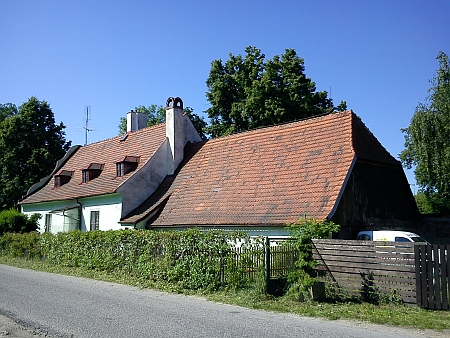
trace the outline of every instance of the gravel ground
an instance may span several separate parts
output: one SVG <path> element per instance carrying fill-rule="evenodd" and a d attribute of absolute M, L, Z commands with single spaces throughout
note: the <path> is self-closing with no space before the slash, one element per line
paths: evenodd
<path fill-rule="evenodd" d="M 6 337 L 11 338 L 19 338 L 42 337 L 45 336 L 40 334 L 17 323 L 5 316 L 0 315 L 0 338 Z"/>

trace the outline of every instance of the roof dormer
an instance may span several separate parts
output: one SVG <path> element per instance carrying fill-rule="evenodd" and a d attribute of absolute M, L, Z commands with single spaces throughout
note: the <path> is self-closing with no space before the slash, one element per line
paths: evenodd
<path fill-rule="evenodd" d="M 116 164 L 116 177 L 120 177 L 125 175 L 135 170 L 136 170 L 137 166 L 138 166 L 140 157 L 138 156 L 125 156 L 125 157 L 115 162 Z"/>
<path fill-rule="evenodd" d="M 54 188 L 57 188 L 69 182 L 73 175 L 73 171 L 62 170 L 54 176 Z"/>
<path fill-rule="evenodd" d="M 87 167 L 83 169 L 82 170 L 82 183 L 86 183 L 98 177 L 101 173 L 104 167 L 104 164 L 96 163 L 92 163 Z"/>

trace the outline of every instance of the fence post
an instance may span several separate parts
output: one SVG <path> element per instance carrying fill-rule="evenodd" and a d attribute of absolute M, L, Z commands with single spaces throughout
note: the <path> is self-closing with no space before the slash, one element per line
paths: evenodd
<path fill-rule="evenodd" d="M 269 293 L 270 275 L 270 242 L 269 237 L 265 237 L 265 243 L 264 247 L 265 255 L 265 281 L 266 293 Z"/>
<path fill-rule="evenodd" d="M 223 257 L 222 250 L 219 249 L 220 271 L 220 283 L 222 288 L 224 287 L 225 283 L 225 272 L 224 270 L 225 266 Z"/>

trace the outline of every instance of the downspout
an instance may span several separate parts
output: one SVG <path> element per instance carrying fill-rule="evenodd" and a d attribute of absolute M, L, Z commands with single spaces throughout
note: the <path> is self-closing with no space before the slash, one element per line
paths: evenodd
<path fill-rule="evenodd" d="M 82 206 L 81 202 L 79 202 L 78 198 L 76 198 L 76 202 L 79 206 L 78 218 L 79 222 L 78 227 L 81 232 L 81 228 L 82 212 Z"/>

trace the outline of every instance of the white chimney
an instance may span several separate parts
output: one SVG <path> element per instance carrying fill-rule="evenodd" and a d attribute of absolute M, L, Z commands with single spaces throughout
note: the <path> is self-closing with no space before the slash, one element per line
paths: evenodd
<path fill-rule="evenodd" d="M 169 142 L 168 161 L 168 173 L 169 175 L 173 174 L 182 160 L 184 155 L 185 137 L 185 132 L 183 110 L 183 101 L 178 97 L 175 98 L 169 97 L 166 103 L 166 136 Z"/>
<path fill-rule="evenodd" d="M 147 127 L 147 115 L 143 113 L 138 112 L 134 112 L 132 109 L 131 111 L 127 113 L 127 132 L 133 132 L 140 129 Z"/>

